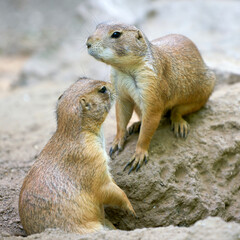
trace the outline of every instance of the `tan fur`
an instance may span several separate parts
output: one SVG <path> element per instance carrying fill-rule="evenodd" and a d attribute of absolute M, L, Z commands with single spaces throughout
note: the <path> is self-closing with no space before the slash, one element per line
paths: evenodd
<path fill-rule="evenodd" d="M 59 99 L 57 109 L 57 130 L 42 151 L 26 177 L 21 190 L 19 201 L 19 212 L 22 224 L 27 234 L 31 234 L 41 232 L 48 228 L 59 228 L 65 231 L 83 234 L 106 228 L 115 228 L 109 221 L 105 219 L 103 205 L 105 204 L 116 205 L 135 214 L 133 209 L 125 193 L 115 184 L 109 171 L 107 163 L 108 158 L 105 147 L 101 126 L 110 109 L 114 93 L 110 83 L 83 78 L 78 81 L 69 88 Z M 98 91 L 104 86 L 108 89 L 104 94 Z"/>
<path fill-rule="evenodd" d="M 134 109 L 136 111 L 141 120 L 141 125 L 139 138 L 137 144 L 135 153 L 128 165 L 132 165 L 130 173 L 135 167 L 138 171 L 144 160 L 147 161 L 149 145 L 153 135 L 157 128 L 161 118 L 166 111 L 171 109 L 171 115 L 172 127 L 176 136 L 186 137 L 189 131 L 189 125 L 181 116 L 197 111 L 205 104 L 213 90 L 215 82 L 215 74 L 207 68 L 197 48 L 192 41 L 181 35 L 172 34 L 155 40 L 150 42 L 140 30 L 133 26 L 124 24 L 110 23 L 103 23 L 98 25 L 93 35 L 89 37 L 87 43 L 89 54 L 97 59 L 106 63 L 112 66 L 111 79 L 117 93 L 116 111 L 117 125 L 117 133 L 110 151 L 110 155 L 116 151 L 123 148 L 126 136 L 139 129 L 139 124 L 130 127 L 128 131 L 126 129 Z M 111 35 L 115 32 L 121 32 L 120 37 L 114 39 Z"/>

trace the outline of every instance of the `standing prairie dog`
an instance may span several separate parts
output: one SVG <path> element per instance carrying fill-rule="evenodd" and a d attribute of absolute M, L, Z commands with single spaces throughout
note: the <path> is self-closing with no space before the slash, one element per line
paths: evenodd
<path fill-rule="evenodd" d="M 115 88 L 117 95 L 116 107 L 117 133 L 110 151 L 110 156 L 116 151 L 122 151 L 126 136 L 140 130 L 140 133 L 135 152 L 132 158 L 125 167 L 131 165 L 129 173 L 134 169 L 138 170 L 141 166 L 143 162 L 147 163 L 149 145 L 163 115 L 167 110 L 171 110 L 171 117 L 172 129 L 177 137 L 186 137 L 189 131 L 189 125 L 183 118 L 184 115 L 197 111 L 205 104 L 213 90 L 215 82 L 215 75 L 205 64 L 197 48 L 192 41 L 181 35 L 173 34 L 162 37 L 150 42 L 142 32 L 134 26 L 109 22 L 98 25 L 93 35 L 88 38 L 87 45 L 89 54 L 96 58 L 96 59 L 112 66 L 111 75 L 111 80 Z M 134 123 L 127 131 L 127 126 L 132 115 L 134 109 L 141 121 Z"/>
<path fill-rule="evenodd" d="M 110 83 L 84 78 L 82 78 L 67 89 L 59 99 L 57 107 L 57 130 L 39 155 L 37 160 L 32 167 L 25 179 L 20 193 L 19 204 L 19 212 L 22 224 L 27 234 L 31 234 L 41 232 L 48 228 L 58 228 L 68 232 L 74 232 L 82 234 L 88 233 L 107 228 L 113 229 L 115 227 L 105 218 L 103 205 L 106 204 L 118 206 L 135 214 L 133 209 L 125 193 L 115 184 L 109 171 L 107 163 L 108 159 L 101 127 L 110 109 L 113 99 L 113 90 Z"/>

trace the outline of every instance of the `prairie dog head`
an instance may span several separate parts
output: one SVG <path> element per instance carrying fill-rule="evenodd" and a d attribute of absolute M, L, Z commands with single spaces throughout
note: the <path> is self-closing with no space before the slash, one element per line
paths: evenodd
<path fill-rule="evenodd" d="M 134 26 L 130 25 L 115 23 L 102 23 L 97 26 L 95 32 L 87 39 L 87 43 L 88 53 L 96 59 L 111 65 L 116 66 L 135 64 L 140 61 L 146 54 L 148 48 L 147 44 L 146 39 L 142 32 Z"/>
<path fill-rule="evenodd" d="M 99 129 L 104 121 L 113 103 L 114 97 L 114 91 L 111 83 L 85 78 L 81 78 L 73 84 L 59 97 L 57 105 L 57 115 L 58 129 L 62 128 L 66 130 L 74 131 L 81 128 L 94 129 Z"/>

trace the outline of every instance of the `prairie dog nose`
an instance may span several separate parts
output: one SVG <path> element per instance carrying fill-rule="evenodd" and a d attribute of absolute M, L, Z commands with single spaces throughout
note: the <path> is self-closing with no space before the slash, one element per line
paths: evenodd
<path fill-rule="evenodd" d="M 87 48 L 90 48 L 92 46 L 91 41 L 92 37 L 90 35 L 87 39 L 86 46 L 87 44 Z"/>

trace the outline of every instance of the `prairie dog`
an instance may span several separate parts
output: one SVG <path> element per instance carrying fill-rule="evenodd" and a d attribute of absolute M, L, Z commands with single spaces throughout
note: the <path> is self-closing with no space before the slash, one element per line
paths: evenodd
<path fill-rule="evenodd" d="M 114 229 L 114 226 L 105 218 L 103 205 L 106 204 L 118 206 L 135 214 L 131 204 L 126 195 L 115 183 L 109 171 L 108 164 L 108 156 L 105 150 L 104 140 L 101 127 L 111 107 L 114 96 L 114 92 L 110 83 L 84 78 L 82 78 L 67 89 L 59 98 L 57 105 L 57 128 L 54 134 L 40 154 L 24 180 L 19 199 L 19 212 L 22 224 L 27 234 L 39 233 L 43 231 L 47 228 L 58 228 L 68 232 L 74 232 L 82 234 L 92 232 L 106 228 Z"/>
<path fill-rule="evenodd" d="M 162 37 L 152 41 L 149 41 L 142 31 L 134 26 L 120 23 L 107 22 L 97 25 L 95 32 L 88 38 L 87 42 L 88 52 L 96 59 L 112 66 L 111 73 L 111 80 L 115 88 L 117 94 L 116 107 L 117 133 L 110 150 L 110 155 L 117 151 L 122 151 L 126 136 L 134 132 L 140 131 L 139 138 L 136 147 L 135 153 L 126 166 L 131 166 L 129 173 L 135 168 L 137 172 L 142 165 L 147 162 L 149 145 L 163 115 L 167 110 L 171 110 L 171 122 L 172 128 L 176 136 L 186 138 L 189 131 L 189 125 L 183 118 L 184 115 L 197 111 L 206 103 L 213 90 L 215 83 L 215 75 L 205 64 L 195 44 L 185 36 L 173 34 Z M 134 109 L 140 118 L 140 122 L 135 122 L 127 131 L 127 125 L 132 115 Z"/>

